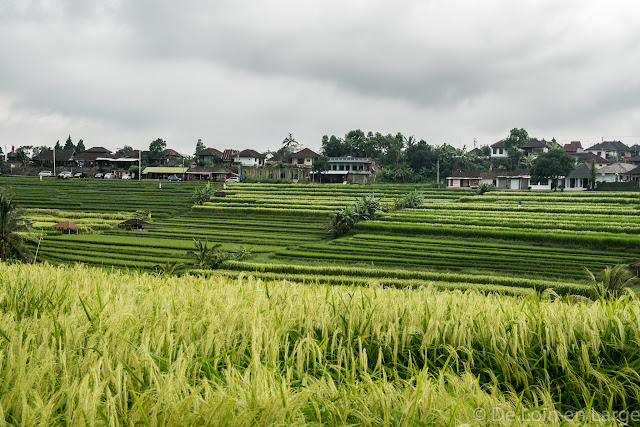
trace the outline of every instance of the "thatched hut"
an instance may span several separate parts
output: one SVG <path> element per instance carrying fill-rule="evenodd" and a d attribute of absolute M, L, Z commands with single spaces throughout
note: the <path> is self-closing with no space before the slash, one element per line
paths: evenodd
<path fill-rule="evenodd" d="M 129 219 L 119 224 L 127 230 L 144 230 L 144 226 L 149 224 L 149 223 L 139 219 Z"/>
<path fill-rule="evenodd" d="M 66 230 L 66 234 L 71 234 L 71 230 L 75 230 L 75 233 L 78 234 L 80 227 L 80 226 L 72 222 L 68 221 L 63 221 L 53 225 L 53 228 L 55 228 L 60 230 L 62 234 L 65 234 L 65 230 Z"/>

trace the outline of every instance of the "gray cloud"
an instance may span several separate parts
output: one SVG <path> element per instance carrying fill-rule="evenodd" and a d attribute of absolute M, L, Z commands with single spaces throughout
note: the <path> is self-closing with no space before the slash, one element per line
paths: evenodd
<path fill-rule="evenodd" d="M 16 138 L 24 130 L 16 127 L 26 116 L 42 126 L 41 132 L 29 131 L 30 137 L 48 141 L 82 128 L 85 140 L 102 140 L 104 146 L 143 145 L 161 135 L 187 153 L 200 137 L 212 145 L 274 149 L 290 131 L 311 148 L 318 148 L 322 134 L 341 134 L 354 128 L 411 134 L 434 143 L 446 142 L 470 146 L 474 137 L 487 144 L 506 135 L 511 127 L 526 127 L 546 137 L 575 134 L 640 134 L 635 121 L 640 83 L 636 70 L 640 64 L 637 5 L 625 1 L 606 5 L 596 1 L 466 2 L 461 1 L 339 2 L 266 1 L 186 1 L 179 4 L 168 0 L 43 2 L 34 0 L 3 3 L 0 7 L 0 37 L 11 42 L 0 45 L 0 117 L 4 117 L 0 138 Z"/>

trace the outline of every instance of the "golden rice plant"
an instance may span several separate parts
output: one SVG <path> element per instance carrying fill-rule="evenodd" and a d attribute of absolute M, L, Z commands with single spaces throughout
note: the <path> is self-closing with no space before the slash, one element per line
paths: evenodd
<path fill-rule="evenodd" d="M 637 409 L 640 398 L 640 354 L 640 306 L 630 298 L 573 305 L 534 296 L 518 298 L 459 291 L 441 292 L 429 286 L 411 290 L 264 281 L 243 275 L 233 279 L 211 274 L 177 277 L 83 267 L 62 267 L 1 264 L 0 269 L 0 419 L 12 425 L 303 425 L 307 424 L 428 425 L 582 425 L 585 419 L 571 414 L 583 412 L 599 423 L 606 412 Z"/>

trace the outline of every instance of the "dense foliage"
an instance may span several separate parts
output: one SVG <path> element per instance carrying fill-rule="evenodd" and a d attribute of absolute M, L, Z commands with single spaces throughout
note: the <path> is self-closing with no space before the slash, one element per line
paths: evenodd
<path fill-rule="evenodd" d="M 25 262 L 32 258 L 32 253 L 25 245 L 24 239 L 20 232 L 26 232 L 31 224 L 24 219 L 25 209 L 18 206 L 14 200 L 14 196 L 4 188 L 0 190 L 0 260 L 5 261 L 12 259 L 17 259 Z"/>

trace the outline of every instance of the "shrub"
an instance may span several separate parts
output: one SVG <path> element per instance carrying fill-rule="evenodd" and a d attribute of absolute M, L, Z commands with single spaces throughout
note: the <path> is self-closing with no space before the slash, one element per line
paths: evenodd
<path fill-rule="evenodd" d="M 612 297 L 616 298 L 625 294 L 631 286 L 635 285 L 638 281 L 629 270 L 626 265 L 617 265 L 613 267 L 607 267 L 602 271 L 601 280 L 598 280 L 592 272 L 585 268 L 588 277 L 591 282 L 598 297 L 603 298 Z"/>
<path fill-rule="evenodd" d="M 192 196 L 192 202 L 195 204 L 202 205 L 210 200 L 213 190 L 209 181 L 206 186 L 200 188 L 196 188 Z"/>
<path fill-rule="evenodd" d="M 354 211 L 356 215 L 358 221 L 375 220 L 378 216 L 382 209 L 380 201 L 373 196 L 365 196 L 358 201 L 354 206 Z"/>
<path fill-rule="evenodd" d="M 423 195 L 416 190 L 412 191 L 414 192 L 409 193 L 398 199 L 394 199 L 393 209 L 397 210 L 405 208 L 415 208 L 423 204 Z"/>
<path fill-rule="evenodd" d="M 325 229 L 335 237 L 343 235 L 347 232 L 356 224 L 358 216 L 356 213 L 354 207 L 348 206 L 334 213 L 329 216 L 329 223 L 325 225 Z"/>
<path fill-rule="evenodd" d="M 495 185 L 486 183 L 481 183 L 483 184 L 480 184 L 476 192 L 478 195 L 482 195 L 487 192 L 495 191 L 496 189 Z"/>

